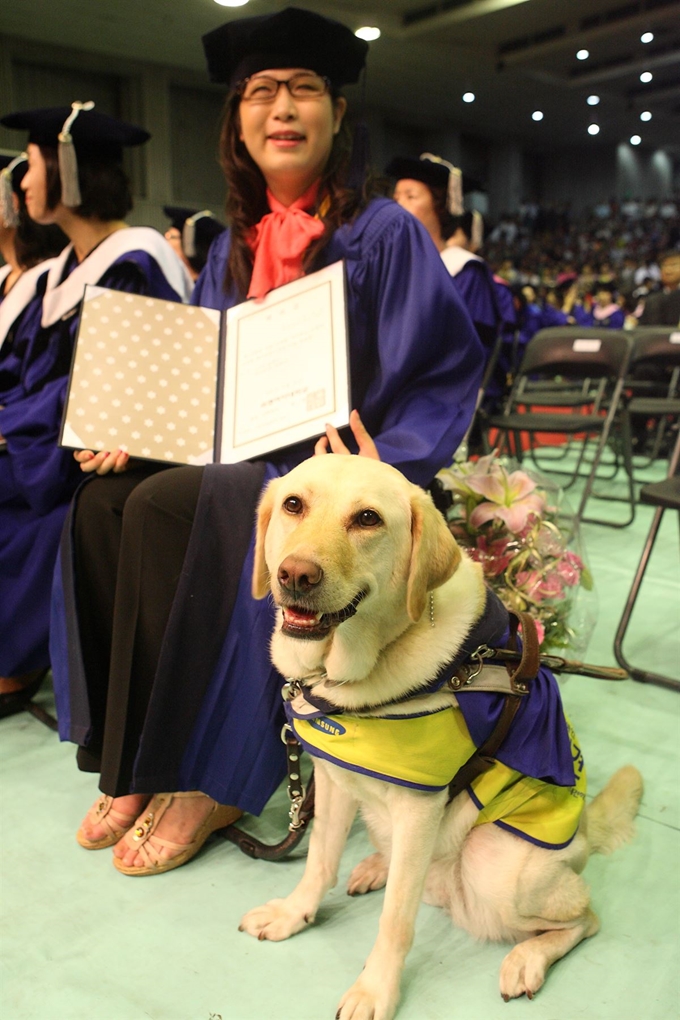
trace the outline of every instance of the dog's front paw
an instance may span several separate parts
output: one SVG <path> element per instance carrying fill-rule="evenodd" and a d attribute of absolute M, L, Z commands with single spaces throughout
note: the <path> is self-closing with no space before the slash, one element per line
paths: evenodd
<path fill-rule="evenodd" d="M 348 881 L 347 891 L 350 896 L 358 895 L 383 888 L 386 883 L 388 872 L 388 865 L 384 856 L 380 853 L 374 853 L 363 860 L 354 868 Z"/>
<path fill-rule="evenodd" d="M 286 939 L 307 927 L 314 921 L 314 915 L 303 911 L 293 906 L 285 899 L 275 899 L 259 907 L 255 908 L 244 915 L 239 926 L 239 931 L 244 931 L 260 940 L 281 941 Z"/>
<path fill-rule="evenodd" d="M 399 999 L 398 988 L 391 988 L 388 982 L 373 983 L 367 980 L 364 973 L 346 993 L 342 998 L 336 1016 L 336 1020 L 393 1020 L 395 1015 Z"/>
<path fill-rule="evenodd" d="M 511 950 L 502 962 L 500 972 L 500 992 L 505 1001 L 526 994 L 530 1000 L 544 983 L 547 968 L 545 960 L 540 953 L 527 948 L 526 943 L 520 943 Z"/>

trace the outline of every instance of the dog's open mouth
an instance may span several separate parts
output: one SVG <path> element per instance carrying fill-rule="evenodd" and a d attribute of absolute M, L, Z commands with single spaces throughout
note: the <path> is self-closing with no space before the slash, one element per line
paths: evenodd
<path fill-rule="evenodd" d="M 354 616 L 360 603 L 366 596 L 367 592 L 362 590 L 356 594 L 350 602 L 339 611 L 324 613 L 307 609 L 301 606 L 282 606 L 282 632 L 290 636 L 312 640 L 317 640 L 326 637 L 332 629 Z"/>

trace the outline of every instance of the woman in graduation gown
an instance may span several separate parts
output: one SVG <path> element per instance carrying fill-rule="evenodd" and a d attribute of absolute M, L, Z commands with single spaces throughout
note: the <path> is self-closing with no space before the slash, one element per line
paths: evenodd
<path fill-rule="evenodd" d="M 13 159 L 2 157 L 4 165 L 0 178 L 0 249 L 6 264 L 0 270 L 0 429 L 4 427 L 3 409 L 22 398 L 25 392 L 24 386 L 30 364 L 29 351 L 40 320 L 40 302 L 45 276 L 56 256 L 69 241 L 57 226 L 39 226 L 29 218 L 21 185 L 27 166 L 26 153 Z M 17 583 L 17 570 L 21 566 L 12 557 L 24 501 L 17 489 L 7 443 L 0 431 L 0 647 L 12 647 L 15 620 L 12 608 L 14 600 L 20 598 L 20 587 Z M 20 710 L 37 690 L 44 676 L 44 669 L 3 671 L 2 666 L 12 661 L 0 650 L 0 719 Z"/>
<path fill-rule="evenodd" d="M 485 261 L 475 253 L 482 241 L 477 236 L 477 220 L 472 213 L 463 213 L 461 172 L 446 161 L 427 152 L 419 157 L 396 157 L 387 165 L 385 173 L 396 179 L 394 194 L 395 201 L 419 219 L 427 229 L 470 314 L 487 356 L 493 348 L 503 317 L 499 308 L 493 276 Z"/>
<path fill-rule="evenodd" d="M 225 227 L 210 210 L 193 210 L 188 208 L 175 206 L 163 206 L 163 212 L 171 222 L 164 236 L 173 249 L 184 263 L 191 277 L 195 282 L 206 263 L 210 247 L 217 236 L 224 231 Z"/>
<path fill-rule="evenodd" d="M 250 593 L 254 512 L 263 484 L 315 452 L 313 442 L 274 453 L 267 460 L 227 466 L 173 468 L 138 482 L 125 469 L 126 453 L 78 454 L 83 469 L 105 475 L 81 490 L 62 552 L 62 585 L 56 589 L 52 648 L 61 736 L 79 744 L 79 767 L 100 772 L 100 796 L 82 823 L 78 842 L 90 849 L 114 844 L 114 865 L 128 875 L 156 874 L 188 861 L 212 831 L 233 821 L 243 810 L 259 814 L 286 771 L 281 740 L 280 677 L 270 664 L 268 651 L 274 616 L 269 601 L 255 602 Z M 220 144 L 228 186 L 230 229 L 215 241 L 192 301 L 221 310 L 343 258 L 346 268 L 352 399 L 375 443 L 354 413 L 353 430 L 361 453 L 382 457 L 418 483 L 427 484 L 456 449 L 472 413 L 481 370 L 481 349 L 469 319 L 428 236 L 417 221 L 387 199 L 373 198 L 348 183 L 349 144 L 339 86 L 358 80 L 368 47 L 343 25 L 297 8 L 270 16 L 233 21 L 203 38 L 211 77 L 231 85 Z M 332 449 L 346 450 L 338 434 L 331 430 Z"/>
<path fill-rule="evenodd" d="M 20 355 L 20 365 L 14 365 L 14 385 L 0 412 L 0 430 L 7 444 L 0 462 L 0 677 L 17 679 L 18 695 L 4 706 L 8 711 L 21 708 L 21 688 L 37 682 L 37 676 L 49 666 L 48 640 L 51 584 L 61 528 L 73 493 L 83 477 L 71 454 L 57 445 L 73 345 L 79 322 L 79 309 L 86 283 L 178 301 L 188 299 L 191 282 L 185 269 L 160 233 L 149 228 L 128 228 L 124 220 L 132 205 L 128 181 L 121 166 L 123 146 L 141 144 L 150 137 L 147 132 L 75 103 L 73 109 L 57 108 L 11 114 L 1 120 L 6 127 L 29 131 L 28 169 L 21 182 L 29 215 L 38 224 L 59 226 L 70 242 L 42 275 L 35 296 L 16 329 L 12 345 Z"/>
<path fill-rule="evenodd" d="M 28 215 L 21 184 L 27 168 L 27 157 L 24 152 L 15 158 L 0 156 L 0 252 L 6 263 L 0 269 L 0 408 L 21 396 L 23 392 L 22 384 L 27 368 L 27 347 L 29 335 L 35 333 L 39 320 L 34 316 L 40 305 L 29 308 L 41 287 L 40 280 L 52 264 L 52 260 L 68 244 L 68 239 L 56 225 L 41 226 L 32 221 Z M 33 312 L 32 326 L 25 328 Z"/>

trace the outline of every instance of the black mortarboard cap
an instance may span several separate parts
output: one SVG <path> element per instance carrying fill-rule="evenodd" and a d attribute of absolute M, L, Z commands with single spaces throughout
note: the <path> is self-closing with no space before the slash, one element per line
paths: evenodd
<path fill-rule="evenodd" d="M 122 161 L 123 147 L 140 145 L 152 137 L 146 130 L 126 123 L 92 109 L 85 109 L 80 111 L 70 127 L 70 131 L 79 161 Z M 28 143 L 57 148 L 60 134 L 73 109 L 66 106 L 17 112 L 1 117 L 0 123 L 8 128 L 28 130 Z"/>
<path fill-rule="evenodd" d="M 193 210 L 185 207 L 163 206 L 163 212 L 171 221 L 171 226 L 180 231 L 182 238 L 182 246 L 185 256 L 190 259 L 196 258 L 200 250 L 207 251 L 215 237 L 222 233 L 226 228 L 215 216 L 210 210 Z"/>
<path fill-rule="evenodd" d="M 57 148 L 58 152 L 62 202 L 68 207 L 75 208 L 81 204 L 78 171 L 78 162 L 122 162 L 123 147 L 142 144 L 152 136 L 143 129 L 123 122 L 104 114 L 94 111 L 94 102 L 75 101 L 68 107 L 46 108 L 15 113 L 3 117 L 0 121 L 7 128 L 29 130 L 28 143 Z"/>
<path fill-rule="evenodd" d="M 300 8 L 289 7 L 275 14 L 234 20 L 204 35 L 202 39 L 211 81 L 228 84 L 233 89 L 240 80 L 265 69 L 287 67 L 307 68 L 328 78 L 335 87 L 356 82 L 364 66 L 369 43 L 360 39 L 346 26 L 336 21 Z"/>
<path fill-rule="evenodd" d="M 394 157 L 385 169 L 386 174 L 399 180 L 406 179 L 419 181 L 430 187 L 440 187 L 447 188 L 450 170 L 448 166 L 426 159 L 411 157 Z"/>
<path fill-rule="evenodd" d="M 387 175 L 400 179 L 410 179 L 420 181 L 430 187 L 440 187 L 445 189 L 447 209 L 451 215 L 458 215 L 463 211 L 462 190 L 462 172 L 447 161 L 430 153 L 423 153 L 419 158 L 409 157 L 395 157 L 384 170 Z"/>
<path fill-rule="evenodd" d="M 163 213 L 171 222 L 171 226 L 181 232 L 187 219 L 196 214 L 198 210 L 185 207 L 180 207 L 167 205 L 163 207 Z"/>

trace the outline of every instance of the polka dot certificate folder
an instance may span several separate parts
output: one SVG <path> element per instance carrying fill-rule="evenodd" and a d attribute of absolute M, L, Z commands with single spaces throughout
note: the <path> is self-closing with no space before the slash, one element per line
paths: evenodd
<path fill-rule="evenodd" d="M 178 464 L 229 463 L 248 459 L 323 434 L 327 421 L 341 428 L 349 419 L 349 388 L 343 264 L 339 263 L 272 291 L 262 302 L 247 301 L 225 312 L 92 286 L 86 287 L 60 438 L 61 447 L 112 451 L 125 448 L 131 457 Z"/>

